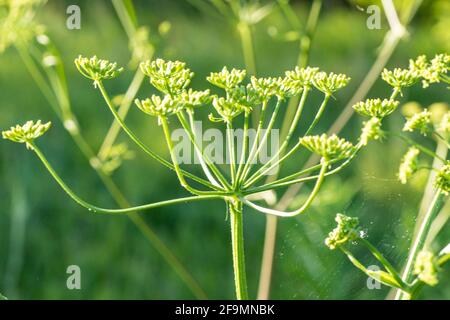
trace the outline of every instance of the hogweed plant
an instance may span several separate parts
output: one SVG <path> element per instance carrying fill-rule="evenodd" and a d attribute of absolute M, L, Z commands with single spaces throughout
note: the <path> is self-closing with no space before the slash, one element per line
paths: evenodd
<path fill-rule="evenodd" d="M 74 62 L 81 74 L 93 82 L 93 87 L 99 91 L 110 111 L 125 133 L 143 152 L 175 173 L 181 186 L 189 192 L 190 196 L 121 209 L 107 209 L 92 205 L 77 195 L 55 171 L 37 144 L 36 139 L 42 136 L 50 127 L 50 123 L 30 122 L 3 132 L 3 138 L 22 143 L 35 153 L 55 180 L 73 200 L 93 213 L 121 214 L 149 209 L 173 204 L 207 200 L 220 199 L 225 202 L 231 226 L 231 237 L 236 294 L 237 299 L 248 299 L 244 254 L 243 209 L 245 205 L 261 213 L 285 217 L 292 217 L 305 213 L 317 195 L 326 177 L 337 173 L 350 164 L 364 146 L 372 139 L 379 139 L 381 121 L 399 105 L 393 100 L 384 101 L 374 100 L 361 107 L 369 114 L 380 108 L 386 111 L 376 111 L 378 120 L 365 123 L 360 139 L 355 145 L 335 135 L 313 134 L 316 125 L 324 113 L 328 102 L 333 95 L 348 84 L 350 78 L 343 74 L 325 73 L 317 68 L 307 67 L 287 71 L 283 77 L 257 78 L 253 76 L 246 82 L 246 71 L 224 68 L 220 71 L 211 73 L 207 81 L 222 91 L 221 95 L 212 94 L 210 89 L 199 91 L 188 87 L 194 74 L 183 62 L 158 60 L 141 62 L 140 69 L 160 93 L 144 99 L 136 99 L 135 103 L 138 109 L 156 119 L 161 129 L 170 154 L 170 162 L 148 148 L 119 115 L 103 83 L 120 75 L 122 70 L 114 63 L 96 57 L 88 58 L 80 56 Z M 224 165 L 214 160 L 199 143 L 195 126 L 198 109 L 211 108 L 209 120 L 225 129 L 227 150 L 229 159 Z M 279 211 L 258 204 L 252 199 L 253 195 L 275 190 L 301 182 L 312 182 L 313 187 L 304 203 L 293 211 Z M 203 176 L 199 176 L 181 167 L 172 137 L 174 127 L 177 123 L 184 130 L 199 160 Z M 319 164 L 266 183 L 260 181 L 266 176 L 276 170 L 289 158 L 295 157 L 301 151 L 316 153 L 322 158 Z M 284 107 L 286 99 L 297 95 L 301 96 L 285 140 L 272 143 L 269 138 L 278 130 L 275 125 L 280 110 Z M 303 124 L 301 120 L 304 108 L 315 108 L 307 103 L 309 94 L 315 89 L 323 95 L 322 103 L 316 108 L 316 115 L 310 124 Z M 269 143 L 279 146 L 264 163 L 258 161 L 263 150 Z M 257 126 L 250 126 L 250 115 L 255 110 L 259 111 Z M 291 142 L 298 131 L 303 131 L 300 137 Z"/>
<path fill-rule="evenodd" d="M 386 132 L 381 129 L 379 119 L 395 110 L 395 106 L 390 101 L 377 99 L 359 103 L 353 106 L 356 112 L 371 118 L 366 124 L 368 134 L 376 137 L 389 136 L 399 137 L 404 140 L 410 147 L 402 158 L 398 172 L 398 180 L 405 185 L 419 169 L 428 169 L 435 172 L 433 184 L 434 195 L 422 219 L 418 219 L 418 228 L 411 245 L 406 263 L 402 273 L 393 266 L 367 238 L 367 234 L 359 225 L 358 218 L 350 217 L 338 213 L 336 217 L 337 227 L 330 233 L 324 243 L 331 249 L 340 249 L 359 270 L 383 284 L 397 289 L 396 299 L 415 299 L 424 285 L 435 286 L 439 280 L 438 276 L 444 265 L 450 258 L 450 246 L 448 245 L 436 253 L 431 249 L 430 233 L 432 225 L 443 205 L 447 199 L 450 192 L 450 161 L 447 156 L 450 145 L 450 111 L 445 105 L 436 110 L 434 116 L 430 109 L 414 110 L 406 119 L 402 130 L 403 134 L 396 132 Z M 409 87 L 421 81 L 423 88 L 427 88 L 430 84 L 442 82 L 450 85 L 450 79 L 447 74 L 450 66 L 450 56 L 446 54 L 439 54 L 429 61 L 424 55 L 410 61 L 409 68 L 405 69 L 383 70 L 382 77 L 393 89 L 391 100 L 401 92 L 403 88 Z M 353 255 L 352 250 L 353 245 L 363 245 L 381 263 L 385 270 L 375 271 L 368 268 Z M 415 141 L 403 133 L 413 134 L 434 138 L 436 143 L 444 146 L 445 152 L 441 155 L 422 144 Z M 419 159 L 422 155 L 427 156 L 434 160 L 432 167 L 419 166 Z"/>

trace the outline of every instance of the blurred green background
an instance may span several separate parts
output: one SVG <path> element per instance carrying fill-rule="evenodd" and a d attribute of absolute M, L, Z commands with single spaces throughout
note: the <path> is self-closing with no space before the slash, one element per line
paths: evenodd
<path fill-rule="evenodd" d="M 91 214 L 71 201 L 53 181 L 35 156 L 23 147 L 4 140 L 0 142 L 0 292 L 11 299 L 190 299 L 195 296 L 126 217 Z M 279 225 L 271 297 L 277 299 L 383 299 L 390 289 L 369 290 L 366 285 L 367 278 L 352 266 L 344 255 L 327 249 L 322 242 L 334 225 L 334 216 L 338 212 L 359 217 L 369 234 L 369 239 L 400 268 L 404 262 L 427 175 L 418 175 L 410 185 L 401 185 L 395 177 L 401 156 L 407 147 L 399 141 L 391 140 L 371 144 L 353 164 L 337 176 L 327 179 L 322 192 L 306 216 L 279 220 Z M 76 70 L 72 62 L 79 53 L 88 56 L 95 54 L 127 66 L 130 56 L 127 38 L 110 1 L 51 1 L 38 12 L 37 20 L 47 26 L 48 33 L 61 51 L 66 68 L 71 99 L 83 133 L 97 151 L 112 119 L 98 92 Z M 199 10 L 186 1 L 152 1 L 135 0 L 139 23 L 149 26 L 151 39 L 156 39 L 156 56 L 185 61 L 196 74 L 193 88 L 209 87 L 204 77 L 224 66 L 245 68 L 238 33 L 226 20 Z M 229 227 L 223 203 L 216 201 L 166 207 L 141 214 L 212 299 L 233 299 L 234 294 Z M 39 144 L 68 184 L 90 202 L 106 207 L 117 207 L 97 176 L 64 129 L 31 78 L 15 50 L 11 48 L 0 56 L 0 129 L 35 118 L 52 121 L 54 126 Z M 353 77 L 349 87 L 339 93 L 329 106 L 316 132 L 325 131 L 340 113 L 366 74 L 376 57 L 388 25 L 383 17 L 380 31 L 366 28 L 367 14 L 356 6 L 355 2 L 325 0 L 310 55 L 310 64 L 327 71 L 343 72 Z M 409 58 L 448 51 L 450 40 L 449 7 L 447 1 L 424 1 L 409 29 L 410 35 L 400 43 L 388 65 L 404 67 Z M 178 183 L 175 175 L 148 158 L 129 143 L 136 156 L 122 165 L 112 176 L 134 205 L 186 195 Z M 270 15 L 254 27 L 257 75 L 279 75 L 296 65 L 299 43 L 283 41 L 270 36 L 268 30 L 288 31 L 289 27 L 283 15 L 275 8 Z M 246 208 L 245 217 L 245 243 L 250 297 L 256 297 L 264 235 L 265 216 Z M 168 158 L 162 133 L 156 122 L 132 107 L 127 122 L 152 149 Z M 418 86 L 404 92 L 403 101 L 417 101 L 424 106 L 449 100 L 445 86 L 434 86 L 425 91 Z M 447 269 L 437 287 L 424 289 L 420 299 L 450 299 L 450 277 Z M 83 25 L 79 31 L 65 28 L 67 6 L 76 3 L 81 7 Z M 79 265 L 82 272 L 82 290 L 68 290 L 66 268 L 70 265 Z M 110 94 L 122 94 L 132 80 L 133 70 L 106 84 Z M 354 116 L 340 135 L 354 142 L 359 136 L 362 118 Z M 303 22 L 306 18 L 309 1 L 293 1 L 292 6 Z M 389 87 L 378 80 L 368 96 L 388 96 Z M 449 228 L 444 228 L 434 243 L 436 251 L 449 241 Z M 387 123 L 392 130 L 399 130 L 404 120 L 398 112 Z M 291 171 L 299 167 L 307 155 L 291 158 L 287 166 Z M 163 37 L 158 34 L 158 27 L 162 21 L 170 21 L 171 31 Z M 320 96 L 316 95 L 310 101 L 306 116 L 312 117 Z M 137 96 L 143 98 L 154 91 L 146 82 Z M 357 251 L 368 264 L 374 263 L 365 251 Z M 363 8 L 371 1 L 356 1 Z M 119 141 L 129 142 L 126 136 L 120 136 Z"/>

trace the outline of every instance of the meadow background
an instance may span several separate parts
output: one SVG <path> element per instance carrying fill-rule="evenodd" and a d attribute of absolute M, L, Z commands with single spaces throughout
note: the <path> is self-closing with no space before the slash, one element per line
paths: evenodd
<path fill-rule="evenodd" d="M 52 180 L 36 157 L 23 147 L 4 140 L 0 142 L 0 292 L 12 299 L 192 299 L 192 293 L 126 217 L 95 215 L 73 203 Z M 370 239 L 397 267 L 404 264 L 426 177 L 420 174 L 409 185 L 401 185 L 396 179 L 398 164 L 407 147 L 398 140 L 391 139 L 381 143 L 372 143 L 351 166 L 338 175 L 327 179 L 322 191 L 307 214 L 299 217 L 279 220 L 279 225 L 271 297 L 277 299 L 383 299 L 390 289 L 368 290 L 364 275 L 353 267 L 344 255 L 324 247 L 324 239 L 333 226 L 336 212 L 359 217 L 369 234 Z M 47 25 L 48 33 L 61 51 L 66 68 L 71 100 L 83 132 L 94 148 L 98 149 L 112 119 L 98 92 L 76 70 L 72 62 L 78 54 L 100 56 L 127 66 L 130 56 L 127 39 L 110 1 L 51 1 L 39 11 L 37 20 Z M 135 0 L 140 24 L 149 26 L 156 43 L 156 57 L 185 61 L 196 74 L 193 87 L 207 89 L 206 75 L 225 66 L 245 68 L 238 33 L 224 20 L 198 10 L 187 1 Z M 142 215 L 198 282 L 210 299 L 232 299 L 234 295 L 229 226 L 222 202 L 200 202 L 155 209 Z M 31 78 L 15 50 L 11 48 L 0 56 L 0 129 L 31 119 L 52 120 L 53 127 L 39 143 L 64 179 L 82 196 L 91 202 L 106 207 L 115 207 L 114 201 L 64 129 Z M 380 31 L 366 28 L 367 14 L 348 1 L 325 1 L 310 54 L 310 64 L 327 71 L 344 72 L 352 77 L 351 84 L 330 103 L 317 131 L 326 130 L 337 117 L 362 80 L 375 59 L 388 25 L 383 17 Z M 124 135 L 118 139 L 127 143 L 135 153 L 135 158 L 125 163 L 112 175 L 133 205 L 185 195 L 174 174 L 142 154 Z M 432 55 L 450 50 L 450 7 L 448 1 L 424 1 L 409 29 L 411 35 L 400 43 L 388 66 L 406 66 L 408 59 L 423 54 Z M 296 65 L 299 43 L 274 39 L 267 31 L 272 27 L 287 30 L 287 23 L 279 10 L 275 10 L 254 28 L 257 71 L 259 76 L 279 75 Z M 265 223 L 264 215 L 245 209 L 245 244 L 250 297 L 255 297 L 258 283 Z M 168 158 L 161 129 L 133 106 L 126 121 L 151 148 Z M 413 88 L 405 91 L 403 101 L 416 101 L 425 106 L 438 102 L 449 102 L 448 90 L 443 86 L 435 86 L 426 91 Z M 439 286 L 424 289 L 420 299 L 450 299 L 450 275 L 444 271 Z M 67 6 L 76 2 L 82 12 L 82 30 L 69 30 L 65 27 Z M 77 264 L 82 270 L 82 290 L 67 290 L 66 285 L 66 267 Z M 134 71 L 126 70 L 122 76 L 106 84 L 110 94 L 122 94 L 131 80 Z M 354 116 L 340 135 L 354 141 L 359 136 L 362 118 Z M 369 93 L 370 97 L 387 96 L 389 88 L 380 79 Z M 292 1 L 296 13 L 305 20 L 310 1 Z M 387 121 L 388 128 L 400 130 L 404 119 L 398 112 Z M 436 249 L 443 247 L 449 239 L 450 229 L 445 227 L 436 240 Z M 291 158 L 287 166 L 293 171 L 306 159 L 305 155 Z M 163 20 L 171 23 L 170 32 L 163 37 L 158 34 L 158 27 Z M 137 96 L 143 98 L 154 92 L 146 81 Z M 316 95 L 305 115 L 311 117 L 320 97 Z M 362 251 L 363 260 L 371 262 L 369 255 Z M 358 1 L 363 8 L 370 1 Z"/>

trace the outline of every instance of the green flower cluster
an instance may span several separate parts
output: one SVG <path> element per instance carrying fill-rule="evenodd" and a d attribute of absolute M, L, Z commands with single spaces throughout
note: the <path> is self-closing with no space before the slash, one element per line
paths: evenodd
<path fill-rule="evenodd" d="M 450 67 L 450 55 L 446 54 L 439 54 L 429 61 L 425 55 L 420 56 L 415 60 L 410 60 L 409 64 L 409 68 L 415 72 L 419 74 L 422 79 L 422 83 L 424 88 L 428 87 L 429 85 L 434 83 L 438 83 L 442 81 L 449 83 L 449 79 L 447 73 Z"/>
<path fill-rule="evenodd" d="M 424 109 L 424 110 L 420 112 L 415 114 L 408 118 L 403 128 L 403 131 L 410 131 L 408 132 L 418 131 L 423 135 L 427 135 L 431 130 L 431 112 L 430 112 L 426 109 Z"/>
<path fill-rule="evenodd" d="M 350 241 L 353 241 L 359 238 L 360 231 L 358 230 L 359 222 L 358 218 L 354 217 L 349 217 L 345 215 L 338 213 L 335 218 L 337 224 L 336 228 L 331 231 L 328 236 L 325 240 L 325 244 L 332 250 L 333 250 L 345 244 Z"/>
<path fill-rule="evenodd" d="M 410 147 L 403 157 L 399 167 L 398 176 L 399 179 L 402 184 L 406 184 L 407 182 L 413 174 L 417 171 L 418 157 L 420 153 L 419 149 L 415 147 Z"/>
<path fill-rule="evenodd" d="M 22 125 L 16 125 L 15 127 L 11 127 L 10 130 L 3 131 L 2 134 L 3 139 L 7 139 L 14 142 L 22 143 L 26 143 L 28 149 L 30 148 L 33 141 L 41 136 L 46 132 L 47 132 L 51 125 L 51 121 L 44 124 L 39 120 L 35 122 L 33 121 L 28 121 Z"/>
<path fill-rule="evenodd" d="M 434 286 L 438 284 L 438 274 L 440 270 L 437 257 L 433 253 L 429 251 L 420 251 L 417 256 L 414 267 L 414 274 L 417 275 L 418 279 L 427 284 L 431 286 Z"/>
<path fill-rule="evenodd" d="M 440 190 L 443 194 L 448 195 L 450 194 L 450 163 L 448 160 L 447 163 L 439 170 L 435 179 L 435 183 L 434 184 L 437 189 Z"/>
<path fill-rule="evenodd" d="M 87 58 L 80 55 L 74 61 L 77 68 L 80 73 L 84 76 L 94 81 L 94 85 L 97 86 L 97 83 L 103 80 L 113 79 L 123 71 L 123 68 L 118 68 L 116 63 L 112 63 L 107 60 L 97 58 L 97 56 Z"/>
<path fill-rule="evenodd" d="M 323 157 L 326 161 L 333 160 L 337 160 L 345 158 L 349 158 L 355 150 L 355 148 L 353 144 L 345 140 L 340 138 L 336 135 L 327 136 L 326 134 L 323 134 L 319 136 L 307 136 L 300 138 L 300 143 L 309 150 Z"/>

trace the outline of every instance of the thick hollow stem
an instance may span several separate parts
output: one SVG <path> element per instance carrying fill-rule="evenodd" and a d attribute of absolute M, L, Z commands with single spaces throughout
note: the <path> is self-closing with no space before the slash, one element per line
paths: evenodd
<path fill-rule="evenodd" d="M 236 294 L 237 300 L 248 300 L 247 283 L 245 265 L 244 243 L 243 224 L 243 219 L 242 202 L 237 202 L 229 201 L 228 205 L 230 216 L 231 233 L 232 245 L 233 265 L 235 284 Z"/>

